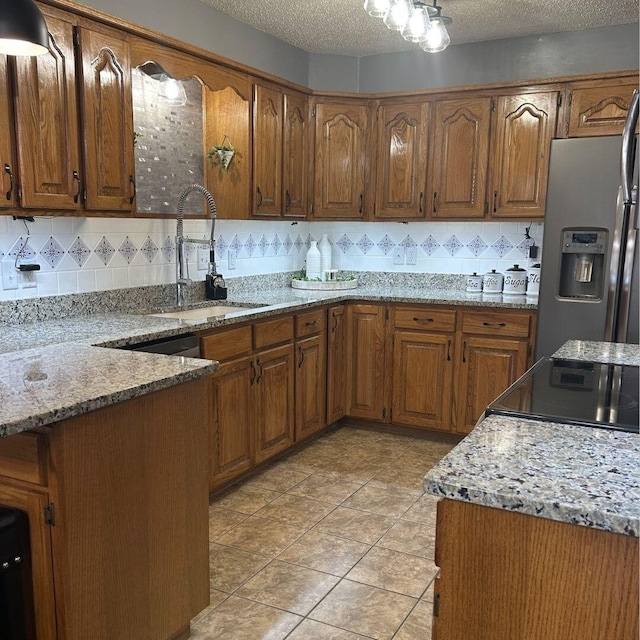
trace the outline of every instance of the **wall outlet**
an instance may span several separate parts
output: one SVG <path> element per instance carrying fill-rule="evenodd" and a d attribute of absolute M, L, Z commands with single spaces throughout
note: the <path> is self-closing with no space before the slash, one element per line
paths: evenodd
<path fill-rule="evenodd" d="M 12 258 L 2 260 L 2 286 L 3 290 L 18 289 L 18 272 L 15 268 L 15 260 Z"/>
<path fill-rule="evenodd" d="M 228 270 L 235 270 L 236 268 L 236 254 L 235 250 L 231 249 L 228 249 Z"/>
<path fill-rule="evenodd" d="M 37 286 L 37 282 L 36 277 L 37 271 L 24 271 L 19 273 L 21 280 L 21 289 L 34 288 Z"/>
<path fill-rule="evenodd" d="M 396 246 L 393 251 L 393 265 L 403 265 L 405 257 L 405 246 Z"/>
<path fill-rule="evenodd" d="M 417 246 L 408 246 L 405 251 L 406 261 L 406 265 L 417 265 Z"/>
<path fill-rule="evenodd" d="M 199 247 L 197 255 L 198 265 L 198 270 L 207 270 L 209 263 L 209 248 L 203 248 Z"/>

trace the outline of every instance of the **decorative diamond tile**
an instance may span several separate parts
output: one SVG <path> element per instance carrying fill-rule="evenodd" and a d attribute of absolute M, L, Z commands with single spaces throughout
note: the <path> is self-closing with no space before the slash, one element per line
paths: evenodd
<path fill-rule="evenodd" d="M 516 244 L 516 249 L 525 257 L 529 257 L 529 247 L 534 244 L 534 238 L 524 238 L 517 246 Z"/>
<path fill-rule="evenodd" d="M 32 259 L 36 257 L 36 253 L 29 243 L 29 237 L 25 238 L 22 236 L 20 236 L 13 246 L 9 252 L 9 256 L 16 258 L 19 254 L 20 259 Z"/>
<path fill-rule="evenodd" d="M 237 233 L 232 240 L 229 245 L 229 248 L 236 252 L 234 254 L 238 255 L 243 246 L 239 239 Z"/>
<path fill-rule="evenodd" d="M 293 245 L 293 242 L 289 234 L 287 234 L 284 241 L 283 240 L 283 245 L 285 249 L 286 254 L 289 254 Z"/>
<path fill-rule="evenodd" d="M 195 245 L 191 243 L 185 243 L 184 246 L 184 254 L 185 258 L 187 261 L 191 261 L 194 257 L 196 253 L 196 245 Z"/>
<path fill-rule="evenodd" d="M 80 267 L 84 265 L 90 256 L 91 251 L 80 237 L 78 235 L 70 247 L 67 252 Z"/>
<path fill-rule="evenodd" d="M 375 246 L 372 240 L 365 234 L 357 241 L 356 245 L 365 255 Z"/>
<path fill-rule="evenodd" d="M 509 240 L 503 235 L 491 245 L 497 255 L 502 258 L 513 249 L 513 246 Z"/>
<path fill-rule="evenodd" d="M 170 263 L 174 260 L 175 252 L 175 243 L 171 237 L 167 236 L 167 237 L 163 243 L 161 251 L 164 257 L 165 261 Z"/>
<path fill-rule="evenodd" d="M 263 234 L 260 239 L 258 243 L 258 247 L 261 255 L 265 256 L 266 253 L 270 245 L 270 244 L 264 234 Z"/>
<path fill-rule="evenodd" d="M 467 247 L 476 258 L 483 253 L 486 249 L 488 245 L 486 243 L 480 236 L 476 235 L 468 244 L 467 242 Z"/>
<path fill-rule="evenodd" d="M 250 233 L 244 245 L 244 247 L 246 251 L 249 256 L 252 256 L 257 246 L 257 245 L 251 234 Z"/>
<path fill-rule="evenodd" d="M 300 253 L 304 244 L 300 234 L 298 234 L 296 239 L 294 243 L 294 245 L 299 253 Z"/>
<path fill-rule="evenodd" d="M 223 254 L 228 247 L 229 246 L 226 241 L 222 235 L 220 235 L 215 243 L 215 248 L 217 252 L 221 255 Z"/>
<path fill-rule="evenodd" d="M 451 256 L 455 256 L 464 246 L 460 240 L 454 235 L 453 235 L 442 245 L 448 252 Z"/>
<path fill-rule="evenodd" d="M 128 264 L 131 264 L 137 253 L 138 249 L 128 236 L 127 236 L 119 247 L 118 251 L 124 258 Z"/>
<path fill-rule="evenodd" d="M 345 255 L 354 244 L 350 238 L 345 234 L 344 234 L 337 240 L 336 244 Z"/>
<path fill-rule="evenodd" d="M 40 254 L 51 267 L 51 268 L 55 269 L 62 260 L 64 256 L 64 249 L 56 239 L 52 236 L 50 237 L 41 249 Z"/>
<path fill-rule="evenodd" d="M 405 248 L 410 247 L 416 247 L 417 243 L 415 241 L 411 236 L 407 235 L 399 244 L 399 246 L 404 246 Z"/>
<path fill-rule="evenodd" d="M 105 266 L 107 266 L 115 253 L 115 249 L 106 237 L 107 236 L 103 236 L 99 243 L 98 243 L 94 249 L 94 252 Z"/>
<path fill-rule="evenodd" d="M 395 246 L 395 244 L 391 238 L 387 235 L 386 235 L 376 244 L 382 251 L 385 256 L 386 256 L 392 251 Z"/>
<path fill-rule="evenodd" d="M 309 250 L 311 241 L 316 240 L 317 240 L 310 232 L 307 236 L 305 243 L 307 250 L 308 248 Z"/>
<path fill-rule="evenodd" d="M 152 263 L 159 250 L 152 238 L 149 235 L 141 247 L 141 251 L 149 263 Z"/>
<path fill-rule="evenodd" d="M 429 235 L 420 245 L 423 251 L 429 256 L 430 256 L 441 246 L 432 235 Z"/>
<path fill-rule="evenodd" d="M 282 246 L 282 242 L 279 237 L 278 234 L 276 234 L 271 244 L 274 250 L 276 255 L 277 255 L 279 251 Z"/>

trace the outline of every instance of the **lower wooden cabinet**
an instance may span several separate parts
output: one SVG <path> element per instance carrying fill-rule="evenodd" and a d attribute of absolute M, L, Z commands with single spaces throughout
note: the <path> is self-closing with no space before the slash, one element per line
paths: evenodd
<path fill-rule="evenodd" d="M 347 392 L 347 364 L 348 360 L 347 321 L 346 304 L 329 307 L 328 316 L 327 345 L 327 424 L 333 424 L 348 414 L 347 403 L 348 399 Z"/>
<path fill-rule="evenodd" d="M 296 370 L 295 413 L 295 440 L 299 441 L 321 430 L 325 426 L 326 390 L 326 334 L 323 332 L 319 334 L 296 342 L 296 357 L 298 358 Z"/>

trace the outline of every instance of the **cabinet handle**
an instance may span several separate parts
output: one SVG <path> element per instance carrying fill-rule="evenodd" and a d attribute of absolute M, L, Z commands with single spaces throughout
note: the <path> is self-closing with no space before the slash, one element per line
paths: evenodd
<path fill-rule="evenodd" d="M 129 200 L 130 204 L 133 204 L 134 201 L 136 196 L 136 182 L 133 175 L 129 175 L 129 181 L 133 188 L 132 193 Z"/>
<path fill-rule="evenodd" d="M 298 368 L 302 368 L 301 367 L 304 361 L 304 352 L 302 348 L 303 347 L 299 347 L 299 352 L 300 360 L 299 358 Z"/>
<path fill-rule="evenodd" d="M 463 341 L 462 361 L 464 364 L 466 361 L 466 345 L 467 345 L 466 341 Z"/>
<path fill-rule="evenodd" d="M 423 213 L 423 192 L 420 192 L 419 199 L 419 213 Z"/>
<path fill-rule="evenodd" d="M 263 367 L 259 359 L 257 359 L 257 365 L 259 369 L 259 371 L 258 375 L 256 379 L 256 383 L 259 383 L 263 376 L 263 371 L 264 373 Z"/>
<path fill-rule="evenodd" d="M 333 314 L 333 317 L 334 323 L 332 327 L 332 333 L 335 332 L 338 326 L 339 322 L 339 317 L 337 314 Z"/>
<path fill-rule="evenodd" d="M 437 212 L 437 192 L 434 192 L 433 197 L 433 205 L 432 212 L 435 213 Z"/>
<path fill-rule="evenodd" d="M 8 191 L 6 193 L 6 198 L 7 200 L 11 200 L 14 186 L 14 177 L 11 168 L 9 164 L 5 163 L 4 168 L 5 174 L 6 172 L 9 176 L 10 182 L 10 187 Z"/>
<path fill-rule="evenodd" d="M 262 204 L 263 198 L 261 191 L 262 190 L 258 187 L 257 186 L 256 193 L 257 191 L 258 201 L 256 205 L 256 210 L 258 210 Z"/>
<path fill-rule="evenodd" d="M 292 199 L 291 201 L 291 196 L 288 190 L 285 193 L 285 204 L 286 202 L 285 210 L 288 211 L 290 211 Z"/>
<path fill-rule="evenodd" d="M 434 318 L 425 318 L 413 317 L 413 321 L 415 322 L 422 323 L 427 323 L 434 322 Z"/>
<path fill-rule="evenodd" d="M 250 381 L 250 385 L 253 385 L 256 380 L 257 373 L 256 368 L 253 362 L 251 360 L 250 365 L 251 371 L 252 373 Z"/>
<path fill-rule="evenodd" d="M 305 326 L 309 327 L 317 324 L 317 320 L 313 320 L 315 321 L 309 321 L 305 322 Z"/>
<path fill-rule="evenodd" d="M 483 322 L 483 326 L 494 328 L 502 328 L 506 326 L 506 323 L 503 322 L 499 323 L 495 323 Z"/>
<path fill-rule="evenodd" d="M 451 340 L 450 338 L 447 342 L 447 358 L 446 356 L 447 361 L 450 361 L 451 359 L 451 355 L 450 351 L 451 347 Z"/>
<path fill-rule="evenodd" d="M 497 211 L 497 205 L 498 191 L 496 190 L 493 195 L 494 195 L 493 200 L 493 212 L 496 213 Z"/>
<path fill-rule="evenodd" d="M 364 195 L 362 192 L 360 195 L 360 202 L 359 213 L 362 214 L 363 212 L 363 201 Z"/>
<path fill-rule="evenodd" d="M 73 178 L 77 183 L 77 190 L 73 197 L 73 202 L 76 203 L 78 202 L 81 191 L 81 184 L 78 172 L 77 170 L 74 170 L 72 174 Z"/>

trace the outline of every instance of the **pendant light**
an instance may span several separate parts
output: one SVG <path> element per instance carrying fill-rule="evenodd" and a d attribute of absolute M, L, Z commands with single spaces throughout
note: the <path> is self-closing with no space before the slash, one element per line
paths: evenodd
<path fill-rule="evenodd" d="M 408 21 L 411 7 L 409 0 L 391 0 L 390 3 L 389 9 L 383 18 L 384 24 L 390 29 L 396 31 L 402 30 Z"/>
<path fill-rule="evenodd" d="M 426 52 L 434 53 L 444 51 L 450 43 L 450 37 L 441 16 L 435 18 L 431 19 L 427 33 L 426 38 L 419 43 L 420 48 Z"/>
<path fill-rule="evenodd" d="M 47 53 L 49 41 L 47 26 L 43 16 L 33 0 L 0 0 L 0 54 L 19 56 L 35 56 Z"/>
<path fill-rule="evenodd" d="M 423 6 L 417 5 L 412 5 L 408 20 L 401 32 L 402 37 L 409 42 L 419 43 L 427 39 L 427 35 L 430 27 L 430 19 L 427 12 Z"/>
<path fill-rule="evenodd" d="M 389 10 L 390 0 L 364 0 L 364 9 L 370 16 L 383 18 Z"/>

